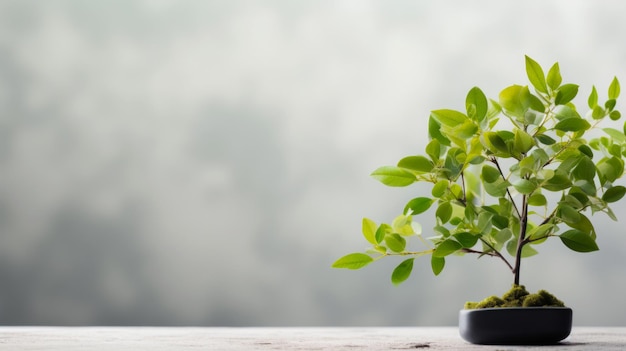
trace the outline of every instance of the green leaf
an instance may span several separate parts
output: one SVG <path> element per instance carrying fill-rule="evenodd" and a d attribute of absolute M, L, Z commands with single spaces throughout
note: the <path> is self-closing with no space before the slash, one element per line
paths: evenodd
<path fill-rule="evenodd" d="M 608 111 L 612 111 L 614 108 L 616 104 L 616 99 L 610 99 L 605 102 L 605 107 Z"/>
<path fill-rule="evenodd" d="M 590 128 L 590 123 L 585 120 L 581 118 L 569 118 L 562 120 L 555 125 L 554 129 L 563 131 L 568 132 L 577 132 L 584 131 Z"/>
<path fill-rule="evenodd" d="M 441 124 L 431 115 L 429 119 L 428 129 L 429 133 L 429 137 L 439 142 L 439 144 L 449 146 L 450 144 L 450 140 L 441 133 Z M 432 157 L 430 153 L 428 154 Z"/>
<path fill-rule="evenodd" d="M 442 197 L 445 193 L 448 187 L 449 183 L 449 181 L 445 179 L 438 181 L 433 187 L 431 192 L 434 197 L 438 198 Z"/>
<path fill-rule="evenodd" d="M 332 264 L 332 268 L 343 268 L 356 270 L 361 268 L 367 265 L 373 261 L 372 257 L 368 255 L 361 253 L 354 253 L 346 255 L 340 258 Z"/>
<path fill-rule="evenodd" d="M 559 191 L 564 190 L 572 186 L 571 180 L 567 175 L 558 173 L 553 176 L 543 183 L 542 182 L 542 187 L 547 190 L 552 191 Z"/>
<path fill-rule="evenodd" d="M 557 174 L 555 170 L 543 168 L 537 172 L 537 179 L 542 182 L 546 182 L 551 179 Z M 541 160 L 540 162 L 544 165 L 546 161 Z M 537 156 L 533 151 L 533 156 Z M 561 173 L 563 172 L 558 172 Z"/>
<path fill-rule="evenodd" d="M 606 190 L 602 197 L 602 200 L 607 202 L 610 203 L 618 201 L 623 198 L 623 197 L 626 193 L 626 187 L 622 186 L 614 186 Z"/>
<path fill-rule="evenodd" d="M 483 121 L 489 121 L 489 126 L 492 126 L 497 122 L 498 118 L 495 118 L 501 113 L 502 109 L 502 108 L 496 101 L 492 99 L 488 99 L 488 105 L 487 118 Z"/>
<path fill-rule="evenodd" d="M 435 257 L 434 254 L 431 258 L 431 267 L 433 272 L 435 276 L 439 275 L 441 273 L 445 266 L 445 258 L 441 257 Z"/>
<path fill-rule="evenodd" d="M 424 197 L 420 197 L 412 199 L 408 202 L 404 209 L 404 214 L 409 214 L 410 209 L 412 215 L 416 215 L 422 213 L 426 211 L 430 208 L 434 201 L 435 200 L 430 198 Z"/>
<path fill-rule="evenodd" d="M 610 119 L 615 121 L 620 119 L 621 118 L 621 114 L 620 111 L 614 110 L 615 111 L 611 111 L 609 115 Z"/>
<path fill-rule="evenodd" d="M 595 197 L 597 192 L 596 186 L 594 182 L 585 180 L 579 180 L 574 183 L 576 187 L 577 191 L 581 191 L 584 195 L 593 196 Z"/>
<path fill-rule="evenodd" d="M 581 157 L 580 154 L 572 149 L 567 149 L 561 153 L 559 158 L 561 162 L 557 168 L 556 171 L 566 176 L 579 162 Z"/>
<path fill-rule="evenodd" d="M 575 209 L 576 211 L 580 210 L 586 205 L 584 205 L 588 200 L 589 202 L 589 198 L 585 195 L 576 191 L 571 191 L 568 195 L 564 196 L 559 203 L 561 205 L 568 205 Z M 580 216 L 580 213 L 577 215 Z"/>
<path fill-rule="evenodd" d="M 547 80 L 547 84 L 552 90 L 556 90 L 558 88 L 562 81 L 562 79 L 558 62 L 552 66 L 548 72 L 546 80 Z"/>
<path fill-rule="evenodd" d="M 519 163 L 519 173 L 520 177 L 525 177 L 529 176 L 537 170 L 538 166 L 538 165 L 533 155 L 531 155 L 524 157 Z"/>
<path fill-rule="evenodd" d="M 402 214 L 397 216 L 396 216 L 392 222 L 392 227 L 394 231 L 399 233 L 398 230 L 407 226 L 410 226 L 411 222 L 411 216 Z"/>
<path fill-rule="evenodd" d="M 608 98 L 611 99 L 616 99 L 619 97 L 620 91 L 620 85 L 618 80 L 615 76 L 611 83 L 608 90 Z"/>
<path fill-rule="evenodd" d="M 411 227 L 413 228 L 413 232 L 417 235 L 421 235 L 423 231 L 422 225 L 420 223 L 416 222 L 411 222 Z"/>
<path fill-rule="evenodd" d="M 612 138 L 616 141 L 620 143 L 625 143 L 626 141 L 626 135 L 618 130 L 613 128 L 603 128 L 602 130 L 606 133 Z"/>
<path fill-rule="evenodd" d="M 603 212 L 605 212 L 609 217 L 610 218 L 614 221 L 618 221 L 617 217 L 615 215 L 611 209 L 612 208 L 607 207 L 605 208 L 604 208 Z"/>
<path fill-rule="evenodd" d="M 367 241 L 374 245 L 376 245 L 380 242 L 377 242 L 376 237 L 377 226 L 375 222 L 367 218 L 363 218 L 362 221 L 362 232 L 364 236 Z"/>
<path fill-rule="evenodd" d="M 622 156 L 622 146 L 617 144 L 611 144 L 608 150 L 610 154 L 618 158 Z"/>
<path fill-rule="evenodd" d="M 478 216 L 478 221 L 476 227 L 476 228 L 480 233 L 484 233 L 486 234 L 490 232 L 491 232 L 492 224 L 492 220 L 494 216 L 494 213 L 483 211 L 485 212 L 481 212 Z"/>
<path fill-rule="evenodd" d="M 436 211 L 436 218 L 438 218 L 441 222 L 443 224 L 447 223 L 450 219 L 452 215 L 453 210 L 452 205 L 447 200 L 446 202 L 442 202 L 438 207 Z"/>
<path fill-rule="evenodd" d="M 452 148 L 447 154 L 444 163 L 443 175 L 448 179 L 453 180 L 457 178 L 460 173 L 462 169 L 462 162 L 459 162 L 459 156 L 465 156 L 464 152 L 461 155 L 456 153 L 452 152 Z M 454 149 L 457 150 L 459 149 Z"/>
<path fill-rule="evenodd" d="M 533 256 L 537 254 L 538 254 L 537 250 L 533 248 L 533 247 L 529 245 L 525 245 L 522 249 L 521 256 L 523 258 L 525 258 Z"/>
<path fill-rule="evenodd" d="M 588 196 L 584 193 L 581 191 L 577 189 L 573 189 L 570 193 L 563 198 L 563 201 L 568 204 L 579 210 L 588 205 L 589 201 L 590 201 Z"/>
<path fill-rule="evenodd" d="M 494 153 L 502 152 L 506 153 L 510 152 L 503 138 L 496 132 L 489 131 L 485 131 L 483 134 L 483 139 L 486 143 L 487 148 Z"/>
<path fill-rule="evenodd" d="M 517 240 L 511 240 L 507 242 L 506 247 L 508 254 L 514 257 L 517 255 Z"/>
<path fill-rule="evenodd" d="M 472 199 L 476 197 L 480 197 L 481 193 L 481 182 L 479 178 L 479 175 L 473 172 L 465 172 L 464 177 L 465 175 L 466 200 L 467 198 L 468 202 L 472 202 Z"/>
<path fill-rule="evenodd" d="M 441 124 L 449 127 L 454 127 L 458 125 L 462 124 L 469 118 L 464 114 L 455 110 L 445 109 L 441 109 L 439 110 L 435 110 L 431 111 L 431 115 Z"/>
<path fill-rule="evenodd" d="M 472 164 L 480 164 L 486 159 L 483 155 L 484 148 L 480 140 L 480 136 L 474 136 L 470 141 L 470 146 L 469 151 L 467 154 L 467 158 L 466 162 Z"/>
<path fill-rule="evenodd" d="M 524 154 L 530 150 L 535 144 L 534 139 L 527 133 L 521 129 L 515 129 L 514 134 L 515 134 L 514 141 L 514 150 L 520 153 Z"/>
<path fill-rule="evenodd" d="M 375 236 L 376 243 L 379 244 L 384 240 L 385 236 L 389 233 L 391 233 L 392 229 L 388 224 L 384 223 L 380 225 L 376 231 Z"/>
<path fill-rule="evenodd" d="M 547 200 L 545 196 L 543 194 L 539 193 L 535 193 L 529 197 L 528 200 L 528 204 L 532 206 L 544 206 L 547 204 Z"/>
<path fill-rule="evenodd" d="M 450 191 L 453 196 L 458 199 L 462 197 L 464 192 L 462 186 L 456 183 L 452 183 L 450 187 Z"/>
<path fill-rule="evenodd" d="M 523 118 L 527 109 L 530 105 L 531 95 L 529 91 L 527 86 L 512 85 L 502 90 L 499 96 L 500 105 L 510 114 L 517 117 Z"/>
<path fill-rule="evenodd" d="M 592 237 L 592 239 L 595 239 L 596 235 L 595 228 L 594 228 L 592 223 L 591 222 L 586 216 L 581 213 L 580 216 L 580 220 L 574 223 L 567 223 L 568 226 L 574 229 L 577 229 Z"/>
<path fill-rule="evenodd" d="M 557 217 L 561 219 L 563 221 L 567 223 L 574 223 L 579 221 L 581 217 L 579 212 L 571 206 L 563 204 L 559 204 L 558 210 Z"/>
<path fill-rule="evenodd" d="M 531 240 L 537 240 L 546 237 L 549 233 L 555 227 L 553 224 L 547 223 L 549 224 L 544 224 L 537 227 L 533 228 L 527 233 L 527 237 Z"/>
<path fill-rule="evenodd" d="M 391 280 L 394 285 L 398 285 L 408 279 L 412 271 L 414 258 L 409 258 L 400 263 L 394 270 L 391 277 Z"/>
<path fill-rule="evenodd" d="M 437 162 L 439 159 L 441 155 L 441 146 L 440 142 L 436 139 L 432 139 L 427 145 L 425 149 L 426 152 L 430 157 L 433 162 Z"/>
<path fill-rule="evenodd" d="M 474 246 L 477 242 L 480 236 L 472 234 L 468 232 L 462 232 L 453 235 L 458 242 L 465 248 L 470 248 Z"/>
<path fill-rule="evenodd" d="M 388 248 L 395 252 L 403 252 L 406 247 L 406 241 L 400 234 L 396 233 L 388 234 L 385 238 L 385 244 L 386 242 Z"/>
<path fill-rule="evenodd" d="M 400 160 L 397 165 L 398 167 L 407 169 L 423 173 L 427 173 L 432 171 L 434 164 L 427 158 L 423 156 L 409 156 Z"/>
<path fill-rule="evenodd" d="M 486 165 L 482 166 L 482 170 L 481 174 L 484 181 L 488 183 L 493 183 L 502 178 L 499 170 L 493 167 Z"/>
<path fill-rule="evenodd" d="M 516 181 L 512 183 L 512 184 L 517 191 L 522 194 L 529 194 L 536 190 L 538 185 L 534 182 L 526 179 L 520 179 Z"/>
<path fill-rule="evenodd" d="M 605 117 L 605 112 L 603 108 L 601 106 L 597 105 L 592 110 L 592 118 L 595 119 L 601 119 Z"/>
<path fill-rule="evenodd" d="M 484 186 L 485 191 L 490 195 L 494 197 L 502 197 L 506 195 L 507 189 L 511 184 L 507 181 L 503 180 L 498 180 L 498 181 L 491 183 L 485 183 Z"/>
<path fill-rule="evenodd" d="M 585 144 L 583 144 L 579 146 L 578 149 L 581 153 L 585 155 L 591 159 L 593 159 L 593 152 L 589 146 Z"/>
<path fill-rule="evenodd" d="M 545 118 L 546 114 L 542 111 L 537 111 L 532 108 L 525 113 L 523 124 L 526 125 L 534 125 L 538 126 L 541 125 Z"/>
<path fill-rule="evenodd" d="M 412 220 L 410 215 L 399 215 L 393 220 L 392 224 L 392 228 L 393 232 L 397 233 L 404 236 L 410 236 L 415 234 L 412 224 Z"/>
<path fill-rule="evenodd" d="M 407 170 L 398 167 L 390 166 L 384 166 L 379 168 L 372 172 L 371 176 L 378 180 L 382 183 L 388 186 L 397 187 L 402 187 L 407 186 L 415 182 L 416 178 L 414 174 Z"/>
<path fill-rule="evenodd" d="M 585 180 L 592 182 L 596 174 L 596 170 L 594 162 L 590 158 L 586 156 L 582 156 L 577 166 L 574 168 L 573 175 L 576 179 L 580 179 Z"/>
<path fill-rule="evenodd" d="M 477 87 L 473 87 L 468 93 L 466 99 L 466 109 L 469 117 L 474 120 L 479 122 L 483 120 L 486 116 L 489 108 L 487 99 L 485 95 L 482 90 Z M 474 113 L 470 113 L 471 110 Z"/>
<path fill-rule="evenodd" d="M 595 251 L 599 249 L 594 239 L 589 235 L 577 229 L 572 229 L 565 232 L 559 236 L 562 242 L 569 248 L 574 251 L 581 252 L 590 252 Z"/>
<path fill-rule="evenodd" d="M 526 70 L 529 80 L 534 87 L 539 91 L 544 93 L 548 93 L 547 85 L 546 84 L 546 79 L 543 70 L 539 64 L 528 56 L 525 56 Z"/>
<path fill-rule="evenodd" d="M 597 167 L 598 172 L 600 173 L 600 177 L 603 185 L 607 182 L 613 182 L 623 174 L 624 170 L 624 164 L 622 160 L 615 157 L 609 158 L 604 158 L 598 162 Z"/>
<path fill-rule="evenodd" d="M 453 128 L 449 131 L 448 136 L 454 135 L 455 137 L 463 139 L 467 139 L 475 135 L 478 130 L 478 126 L 471 121 L 472 120 L 467 120 L 467 121 Z M 461 145 L 465 145 L 462 142 Z"/>
<path fill-rule="evenodd" d="M 545 134 L 538 134 L 536 137 L 539 141 L 540 142 L 545 145 L 551 145 L 557 142 L 556 141 L 556 140 Z"/>
<path fill-rule="evenodd" d="M 575 98 L 578 93 L 579 86 L 575 84 L 565 84 L 560 87 L 555 98 L 555 105 L 564 105 L 568 103 Z"/>
<path fill-rule="evenodd" d="M 598 104 L 598 95 L 595 86 L 592 86 L 592 90 L 588 98 L 588 105 L 590 109 L 594 109 Z"/>
<path fill-rule="evenodd" d="M 522 247 L 521 258 L 530 257 L 535 255 L 538 253 L 534 248 L 529 245 L 526 245 Z M 511 256 L 515 256 L 517 252 L 517 240 L 512 240 L 507 243 L 506 248 L 508 252 Z"/>
<path fill-rule="evenodd" d="M 457 251 L 462 248 L 462 245 L 458 242 L 454 240 L 450 239 L 446 239 L 438 245 L 432 255 L 435 257 L 444 257 L 449 255 Z"/>
<path fill-rule="evenodd" d="M 575 110 L 569 106 L 565 105 L 559 105 L 554 107 L 553 112 L 554 116 L 559 120 L 563 120 L 571 118 L 580 119 L 581 119 L 581 117 L 579 113 Z"/>
<path fill-rule="evenodd" d="M 387 248 L 383 246 L 377 245 L 376 245 L 371 248 L 377 253 L 386 254 L 387 252 Z"/>
<path fill-rule="evenodd" d="M 433 231 L 441 236 L 445 237 L 449 237 L 450 236 L 450 232 L 447 228 L 443 226 L 438 225 L 434 227 L 433 226 Z"/>
<path fill-rule="evenodd" d="M 510 228 L 505 228 L 498 231 L 494 236 L 493 234 L 493 238 L 497 244 L 496 245 L 496 249 L 498 250 L 503 246 L 506 241 L 513 237 L 513 234 Z"/>

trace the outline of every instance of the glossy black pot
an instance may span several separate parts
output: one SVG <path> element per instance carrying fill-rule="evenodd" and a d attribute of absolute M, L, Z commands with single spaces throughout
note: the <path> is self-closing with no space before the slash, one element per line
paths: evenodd
<path fill-rule="evenodd" d="M 459 314 L 459 331 L 462 338 L 470 343 L 479 344 L 506 345 L 546 345 L 559 343 L 570 334 L 572 325 L 572 309 L 565 307 L 514 307 L 510 308 L 492 308 L 465 310 L 461 310 Z"/>

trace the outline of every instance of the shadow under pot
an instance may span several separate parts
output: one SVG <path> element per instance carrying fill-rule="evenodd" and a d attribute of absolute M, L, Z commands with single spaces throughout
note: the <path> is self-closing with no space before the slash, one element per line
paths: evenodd
<path fill-rule="evenodd" d="M 462 338 L 467 341 L 474 344 L 507 345 L 547 345 L 556 344 L 568 337 L 572 327 L 572 309 L 565 307 L 504 307 L 500 308 L 466 309 L 459 311 L 459 331 Z"/>

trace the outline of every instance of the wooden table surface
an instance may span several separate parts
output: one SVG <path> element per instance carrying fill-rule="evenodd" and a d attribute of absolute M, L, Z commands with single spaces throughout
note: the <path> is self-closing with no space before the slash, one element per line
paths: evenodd
<path fill-rule="evenodd" d="M 0 350 L 182 350 L 352 350 L 540 350 L 626 350 L 626 328 L 575 327 L 567 340 L 557 346 L 483 346 L 468 344 L 459 337 L 457 327 L 406 327 L 362 328 L 328 327 L 303 328 L 299 327 L 273 328 L 253 327 L 249 328 L 159 327 L 0 327 Z"/>

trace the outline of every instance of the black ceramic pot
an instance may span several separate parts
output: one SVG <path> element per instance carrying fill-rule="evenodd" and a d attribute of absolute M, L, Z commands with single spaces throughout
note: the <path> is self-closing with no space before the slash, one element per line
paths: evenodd
<path fill-rule="evenodd" d="M 462 338 L 470 343 L 479 344 L 506 345 L 546 345 L 559 343 L 570 334 L 572 325 L 572 309 L 565 307 L 514 307 L 510 308 L 492 308 L 465 310 L 461 310 L 459 316 L 459 331 Z"/>

